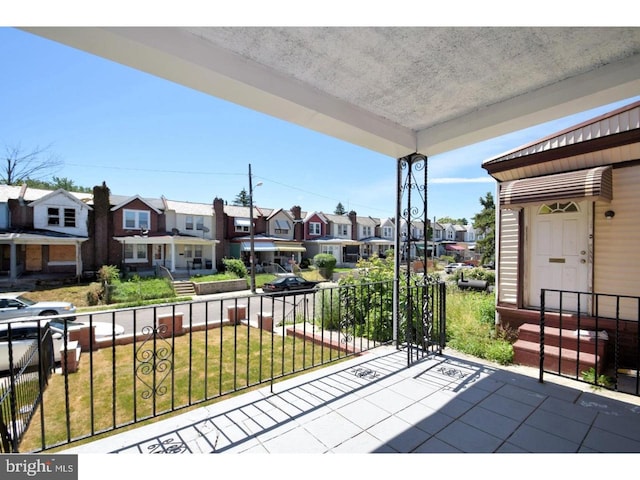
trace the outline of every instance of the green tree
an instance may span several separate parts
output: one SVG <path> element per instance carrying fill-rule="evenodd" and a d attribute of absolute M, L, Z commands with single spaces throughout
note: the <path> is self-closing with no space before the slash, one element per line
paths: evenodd
<path fill-rule="evenodd" d="M 436 221 L 439 223 L 447 223 L 461 225 L 465 225 L 469 224 L 467 219 L 463 217 L 458 219 L 455 219 L 451 217 L 445 216 L 447 217 L 442 217 Z"/>
<path fill-rule="evenodd" d="M 30 187 L 47 190 L 56 190 L 61 188 L 69 192 L 74 192 L 91 193 L 93 188 L 87 187 L 83 187 L 76 185 L 74 181 L 65 177 L 61 177 L 53 176 L 51 181 L 27 179 L 25 183 Z"/>
<path fill-rule="evenodd" d="M 487 192 L 486 197 L 478 199 L 483 208 L 482 211 L 474 216 L 473 226 L 483 238 L 476 242 L 476 246 L 477 252 L 481 253 L 481 262 L 486 263 L 495 259 L 495 206 L 493 196 L 491 192 Z"/>
<path fill-rule="evenodd" d="M 239 206 L 243 206 L 247 207 L 250 206 L 250 197 L 246 190 L 246 189 L 243 188 L 237 196 L 233 202 L 233 205 Z"/>
<path fill-rule="evenodd" d="M 346 211 L 342 203 L 340 202 L 339 202 L 336 207 L 334 213 L 337 215 L 343 215 L 347 212 Z"/>

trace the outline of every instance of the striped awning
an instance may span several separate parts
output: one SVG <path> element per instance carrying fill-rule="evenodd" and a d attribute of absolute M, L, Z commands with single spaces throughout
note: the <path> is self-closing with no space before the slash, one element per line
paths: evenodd
<path fill-rule="evenodd" d="M 503 183 L 500 188 L 500 206 L 527 204 L 561 200 L 590 198 L 594 200 L 612 201 L 612 166 L 604 166 L 590 169 L 562 173 L 538 177 L 522 179 Z"/>

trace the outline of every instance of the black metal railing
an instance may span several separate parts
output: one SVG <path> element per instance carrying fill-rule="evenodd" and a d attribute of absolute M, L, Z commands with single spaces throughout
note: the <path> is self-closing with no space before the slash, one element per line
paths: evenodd
<path fill-rule="evenodd" d="M 0 346 L 2 369 L 0 376 L 0 452 L 17 452 L 18 446 L 42 400 L 42 396 L 54 366 L 54 358 L 52 333 L 47 323 L 33 322 L 4 323 L 0 336 Z"/>
<path fill-rule="evenodd" d="M 634 296 L 547 289 L 541 290 L 539 375 L 542 382 L 544 373 L 566 377 L 591 384 L 597 388 L 602 388 L 640 396 L 640 337 L 638 327 L 640 316 L 640 297 Z"/>
<path fill-rule="evenodd" d="M 274 382 L 282 378 L 345 359 L 381 345 L 393 343 L 393 285 L 391 281 L 352 286 L 322 288 L 314 291 L 279 295 L 250 295 L 78 314 L 75 322 L 67 323 L 64 329 L 62 352 L 54 375 L 40 388 L 41 400 L 33 410 L 28 428 L 20 442 L 12 446 L 11 451 L 35 452 L 52 449 L 112 432 L 122 428 L 151 421 L 155 418 L 218 399 L 227 395 Z M 431 287 L 424 284 L 411 289 L 417 304 L 412 322 L 416 338 L 432 337 L 424 346 L 444 342 L 444 288 L 436 285 L 437 299 L 428 305 L 435 313 L 426 314 L 418 297 Z M 65 354 L 77 343 L 82 353 L 78 356 Z M 124 327 L 125 334 L 115 335 L 116 326 Z M 8 413 L 7 426 L 19 408 Z"/>

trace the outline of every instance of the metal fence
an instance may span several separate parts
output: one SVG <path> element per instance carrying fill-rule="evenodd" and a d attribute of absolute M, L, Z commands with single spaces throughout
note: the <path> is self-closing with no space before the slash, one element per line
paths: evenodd
<path fill-rule="evenodd" d="M 548 289 L 542 289 L 541 294 L 540 325 L 540 382 L 545 373 L 566 377 L 591 384 L 597 388 L 602 388 L 640 396 L 640 337 L 638 327 L 640 316 L 640 297 L 633 296 Z"/>
<path fill-rule="evenodd" d="M 344 359 L 381 345 L 393 343 L 393 282 L 381 282 L 350 287 L 330 287 L 308 292 L 277 295 L 249 295 L 80 314 L 73 324 L 66 323 L 61 359 L 47 384 L 40 383 L 41 400 L 31 415 L 29 427 L 19 443 L 12 445 L 11 451 L 35 452 L 52 449 L 136 424 L 150 422 L 155 418 L 218 399 L 227 395 L 274 382 L 282 378 Z M 65 353 L 77 344 L 82 353 L 78 356 Z M 420 319 L 410 323 L 423 325 L 423 307 L 419 307 Z M 126 331 L 119 336 L 114 333 L 116 324 Z M 21 401 L 17 400 L 13 415 L 22 408 Z M 415 286 L 414 295 L 426 286 Z M 445 298 L 439 298 L 438 310 Z M 438 321 L 438 333 L 444 323 Z M 439 333 L 439 343 L 445 338 Z"/>
<path fill-rule="evenodd" d="M 54 366 L 52 333 L 47 323 L 38 322 L 25 328 L 23 323 L 6 323 L 0 335 L 3 371 L 0 375 L 0 452 L 17 452 L 18 446 L 42 400 L 42 396 Z"/>

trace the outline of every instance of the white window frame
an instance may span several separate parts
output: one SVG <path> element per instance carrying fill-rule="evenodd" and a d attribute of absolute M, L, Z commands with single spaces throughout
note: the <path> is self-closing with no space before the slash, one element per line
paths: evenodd
<path fill-rule="evenodd" d="M 48 207 L 47 210 L 47 218 L 48 216 L 47 225 L 50 226 L 60 226 L 61 222 L 60 221 L 60 209 L 56 207 Z"/>
<path fill-rule="evenodd" d="M 125 209 L 123 212 L 123 229 L 128 230 L 141 230 L 146 229 L 147 231 L 150 227 L 150 212 L 147 210 L 142 210 Z M 129 220 L 133 220 L 132 226 L 128 226 L 127 224 Z M 132 214 L 133 218 L 126 218 Z"/>
<path fill-rule="evenodd" d="M 348 229 L 348 225 L 343 224 L 339 224 L 338 227 L 338 236 L 347 237 L 349 234 Z"/>
<path fill-rule="evenodd" d="M 147 244 L 138 244 L 126 243 L 124 246 L 124 257 L 125 263 L 129 263 L 144 262 L 148 261 L 148 251 Z"/>
<path fill-rule="evenodd" d="M 75 208 L 71 208 L 65 207 L 63 210 L 64 213 L 63 216 L 64 227 L 73 228 L 77 227 L 76 226 L 77 212 Z"/>
<path fill-rule="evenodd" d="M 309 234 L 312 235 L 320 235 L 321 233 L 321 226 L 320 222 L 309 222 Z"/>
<path fill-rule="evenodd" d="M 200 231 L 204 230 L 204 216 L 196 216 L 195 219 L 195 224 L 196 230 Z"/>
<path fill-rule="evenodd" d="M 188 230 L 193 230 L 194 228 L 194 219 L 192 215 L 187 215 L 185 218 L 185 229 Z"/>
<path fill-rule="evenodd" d="M 392 238 L 393 236 L 393 228 L 389 226 L 384 226 L 383 229 L 383 237 L 386 238 Z"/>
<path fill-rule="evenodd" d="M 371 237 L 372 235 L 372 233 L 371 226 L 364 226 L 362 227 L 363 237 Z"/>

